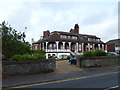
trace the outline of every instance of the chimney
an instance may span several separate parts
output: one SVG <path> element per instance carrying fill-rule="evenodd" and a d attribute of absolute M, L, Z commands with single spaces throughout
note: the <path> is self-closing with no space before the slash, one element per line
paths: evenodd
<path fill-rule="evenodd" d="M 48 38 L 50 33 L 48 29 L 47 31 L 44 31 L 43 34 L 43 38 Z"/>
<path fill-rule="evenodd" d="M 70 32 L 73 33 L 74 33 L 74 31 L 71 27 Z"/>
<path fill-rule="evenodd" d="M 75 24 L 74 29 L 74 33 L 78 33 L 79 35 L 79 25 L 77 24 Z"/>

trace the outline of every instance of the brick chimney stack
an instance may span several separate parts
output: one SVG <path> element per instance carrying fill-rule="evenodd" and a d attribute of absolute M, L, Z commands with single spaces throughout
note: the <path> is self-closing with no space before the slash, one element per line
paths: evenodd
<path fill-rule="evenodd" d="M 50 33 L 48 29 L 47 31 L 43 31 L 43 38 L 48 38 Z"/>
<path fill-rule="evenodd" d="M 74 32 L 79 34 L 79 25 L 77 24 L 75 24 L 74 29 L 75 31 Z"/>
<path fill-rule="evenodd" d="M 74 29 L 70 29 L 70 32 L 73 33 L 78 33 L 79 35 L 79 25 L 77 24 L 75 24 Z"/>
<path fill-rule="evenodd" d="M 74 29 L 70 29 L 70 32 L 73 33 L 74 33 Z"/>

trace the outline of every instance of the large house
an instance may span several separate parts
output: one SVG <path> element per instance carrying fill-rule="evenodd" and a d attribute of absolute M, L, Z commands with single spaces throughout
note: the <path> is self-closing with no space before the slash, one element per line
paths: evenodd
<path fill-rule="evenodd" d="M 31 45 L 33 45 L 33 49 L 38 50 L 45 50 L 46 54 L 46 58 L 49 58 L 51 56 L 56 56 L 58 58 L 65 58 L 69 55 L 73 55 L 77 54 L 79 55 L 88 50 L 90 51 L 91 50 L 99 49 L 107 51 L 107 45 L 103 42 L 102 42 L 100 38 L 94 35 L 79 34 L 79 25 L 77 24 L 75 24 L 74 29 L 70 29 L 70 31 L 69 32 L 55 31 L 54 31 L 50 33 L 50 31 L 48 30 L 43 32 L 43 38 L 38 41 L 39 42 L 35 42 Z"/>
<path fill-rule="evenodd" d="M 106 42 L 107 46 L 107 51 L 110 52 L 115 52 L 119 53 L 120 51 L 120 39 L 114 39 L 112 40 L 108 40 L 110 41 Z"/>

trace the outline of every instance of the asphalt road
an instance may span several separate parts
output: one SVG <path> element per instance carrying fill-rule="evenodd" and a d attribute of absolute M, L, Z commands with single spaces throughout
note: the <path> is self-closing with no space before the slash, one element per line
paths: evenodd
<path fill-rule="evenodd" d="M 79 77 L 80 78 L 67 79 L 56 81 L 42 83 L 38 83 L 34 84 L 26 85 L 14 87 L 12 88 L 107 88 L 114 87 L 118 86 L 118 72 L 112 72 L 110 73 L 106 73 L 94 75 Z"/>

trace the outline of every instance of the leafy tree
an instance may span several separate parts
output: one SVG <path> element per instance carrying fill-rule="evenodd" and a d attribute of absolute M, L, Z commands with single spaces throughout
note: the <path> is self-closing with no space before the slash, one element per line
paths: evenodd
<path fill-rule="evenodd" d="M 9 25 L 5 23 L 7 22 L 3 21 L 1 25 L 0 23 L 0 30 L 2 33 L 2 53 L 4 56 L 3 61 L 5 59 L 6 60 L 10 58 L 12 56 L 16 54 L 23 54 L 30 53 L 30 44 L 27 42 L 25 42 L 25 38 L 26 36 L 24 31 L 23 33 L 19 32 L 19 33 Z"/>

